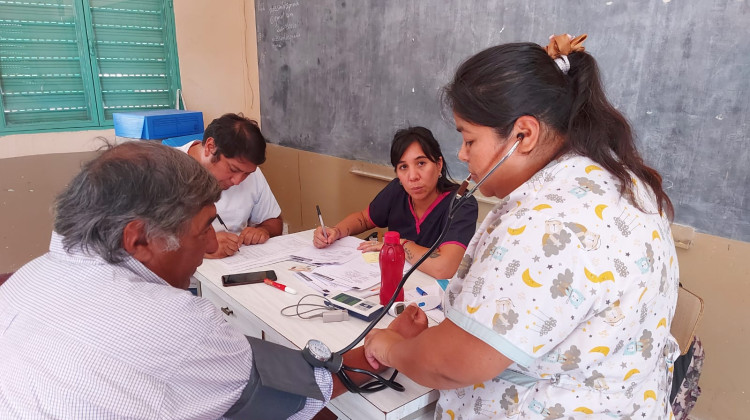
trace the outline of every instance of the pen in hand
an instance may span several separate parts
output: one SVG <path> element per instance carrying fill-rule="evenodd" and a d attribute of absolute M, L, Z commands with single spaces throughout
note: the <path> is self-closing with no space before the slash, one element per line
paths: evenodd
<path fill-rule="evenodd" d="M 320 209 L 318 205 L 316 205 L 316 208 L 319 219 L 323 234 L 326 240 L 328 240 L 328 237 L 325 225 L 324 224 L 322 216 Z"/>

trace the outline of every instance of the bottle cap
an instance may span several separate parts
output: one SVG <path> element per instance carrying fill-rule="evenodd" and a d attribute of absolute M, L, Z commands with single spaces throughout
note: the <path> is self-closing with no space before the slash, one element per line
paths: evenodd
<path fill-rule="evenodd" d="M 387 244 L 399 244 L 400 242 L 400 236 L 398 232 L 396 231 L 389 231 L 385 233 L 384 238 L 384 243 Z"/>

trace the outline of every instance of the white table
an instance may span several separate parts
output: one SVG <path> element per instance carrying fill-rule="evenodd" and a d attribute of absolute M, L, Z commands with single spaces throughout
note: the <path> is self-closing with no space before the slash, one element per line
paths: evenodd
<path fill-rule="evenodd" d="M 358 336 L 368 324 L 364 321 L 351 317 L 347 322 L 323 323 L 322 318 L 305 319 L 281 316 L 280 311 L 283 307 L 296 304 L 304 294 L 316 293 L 293 275 L 289 268 L 300 263 L 286 261 L 256 270 L 274 269 L 280 282 L 297 290 L 297 295 L 286 293 L 264 284 L 225 287 L 221 286 L 221 275 L 230 273 L 224 272 L 225 266 L 217 261 L 206 259 L 193 276 L 200 282 L 202 296 L 210 300 L 221 309 L 226 320 L 248 336 L 260 337 L 266 340 L 294 348 L 302 348 L 308 340 L 314 338 L 322 341 L 335 351 L 342 349 Z M 397 392 L 389 389 L 371 394 L 361 395 L 346 393 L 328 403 L 328 408 L 341 418 L 354 420 L 367 419 L 432 419 L 436 400 L 438 395 L 437 391 L 419 385 L 400 373 L 396 380 L 406 388 L 405 392 Z M 433 282 L 433 278 L 416 270 L 407 282 L 406 289 Z M 295 233 L 312 242 L 312 230 Z M 385 327 L 393 318 L 387 314 L 377 327 Z M 378 300 L 375 295 L 371 300 Z"/>

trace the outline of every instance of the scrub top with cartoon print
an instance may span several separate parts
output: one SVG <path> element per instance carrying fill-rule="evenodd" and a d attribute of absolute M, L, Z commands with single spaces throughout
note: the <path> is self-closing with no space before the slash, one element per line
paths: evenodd
<path fill-rule="evenodd" d="M 619 181 L 589 158 L 571 154 L 552 162 L 509 195 L 490 212 L 471 241 L 456 276 L 450 282 L 444 301 L 447 318 L 515 362 L 498 377 L 460 389 L 442 391 L 436 409 L 436 419 L 554 419 L 603 418 L 626 419 L 670 419 L 671 411 L 668 400 L 672 364 L 679 351 L 669 331 L 676 303 L 678 284 L 678 264 L 668 220 L 659 214 L 652 192 L 637 179 L 633 179 L 635 193 L 648 213 L 641 212 L 619 194 Z"/>

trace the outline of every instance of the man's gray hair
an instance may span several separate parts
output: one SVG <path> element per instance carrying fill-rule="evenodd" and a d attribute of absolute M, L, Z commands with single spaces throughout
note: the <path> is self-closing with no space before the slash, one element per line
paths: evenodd
<path fill-rule="evenodd" d="M 221 190 L 215 178 L 190 156 L 180 151 L 157 143 L 146 141 L 131 141 L 108 149 L 95 159 L 84 165 L 82 170 L 56 199 L 55 210 L 54 231 L 63 236 L 63 244 L 67 250 L 76 247 L 100 256 L 110 263 L 118 263 L 129 255 L 123 248 L 123 230 L 128 223 L 135 220 L 144 222 L 146 239 L 166 238 L 166 249 L 179 248 L 179 237 L 189 229 L 190 222 L 204 207 L 212 204 L 220 198 Z"/>

